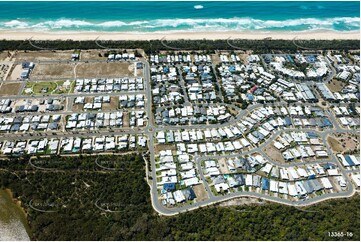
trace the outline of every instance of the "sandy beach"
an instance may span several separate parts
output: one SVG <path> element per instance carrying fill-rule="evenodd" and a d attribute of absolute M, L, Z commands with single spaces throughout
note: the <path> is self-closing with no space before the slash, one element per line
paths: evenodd
<path fill-rule="evenodd" d="M 312 39 L 324 40 L 341 39 L 360 39 L 360 32 L 338 32 L 334 31 L 300 32 L 255 32 L 257 31 L 249 32 L 175 32 L 153 33 L 138 33 L 106 32 L 32 32 L 0 31 L 0 39 L 13 40 L 24 40 L 28 39 L 39 40 L 65 40 L 69 39 L 76 40 L 93 40 L 97 39 L 102 40 L 150 40 L 163 39 L 167 40 L 188 39 L 192 40 L 209 39 L 213 40 L 220 39 L 263 39 L 267 38 L 292 40 L 293 39 L 307 40 Z"/>

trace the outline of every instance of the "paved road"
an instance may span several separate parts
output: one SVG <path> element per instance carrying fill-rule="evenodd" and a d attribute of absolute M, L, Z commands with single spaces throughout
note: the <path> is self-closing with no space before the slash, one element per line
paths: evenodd
<path fill-rule="evenodd" d="M 149 137 L 148 145 L 149 147 L 150 164 L 147 164 L 151 169 L 149 182 L 151 186 L 151 199 L 154 209 L 159 213 L 163 215 L 172 215 L 191 210 L 201 207 L 242 196 L 250 197 L 255 197 L 288 205 L 297 206 L 306 206 L 324 200 L 332 198 L 353 196 L 355 190 L 348 176 L 351 171 L 345 170 L 327 145 L 327 137 L 330 133 L 339 132 L 357 133 L 359 130 L 348 130 L 342 129 L 331 112 L 328 112 L 329 116 L 334 124 L 333 129 L 321 131 L 316 131 L 312 129 L 301 129 L 295 128 L 279 129 L 274 132 L 261 144 L 239 154 L 234 154 L 195 156 L 196 167 L 210 199 L 192 205 L 171 209 L 167 208 L 160 204 L 158 197 L 158 193 L 156 177 L 155 152 L 154 149 L 155 144 L 154 137 L 157 131 L 189 129 L 204 129 L 204 125 L 168 126 L 164 126 L 155 127 L 152 111 L 152 105 L 149 63 L 144 60 L 144 76 L 145 90 L 134 92 L 100 93 L 68 94 L 61 95 L 63 97 L 70 99 L 80 95 L 85 96 L 91 96 L 108 95 L 115 96 L 125 94 L 145 94 L 147 99 L 146 110 L 148 118 L 147 126 L 143 129 L 126 129 L 110 131 L 109 130 L 88 132 L 90 131 L 80 132 L 74 132 L 50 134 L 46 133 L 34 134 L 24 134 L 20 136 L 5 137 L 5 135 L 0 137 L 0 141 L 7 140 L 24 139 L 28 139 L 36 137 L 56 138 L 77 137 L 95 137 L 107 135 L 138 134 L 142 132 Z M 331 157 L 330 159 L 320 160 L 309 162 L 300 162 L 296 165 L 323 163 L 332 163 L 338 165 L 343 175 L 347 180 L 347 190 L 333 194 L 325 194 L 309 200 L 301 201 L 291 201 L 284 199 L 254 192 L 236 192 L 223 196 L 215 196 L 212 192 L 204 176 L 201 165 L 201 161 L 205 159 L 215 159 L 235 157 L 242 155 L 242 156 L 256 152 L 263 154 L 267 158 L 262 149 L 275 139 L 280 133 L 286 131 L 310 131 L 318 133 L 323 141 Z M 247 110 L 240 110 L 237 106 L 232 106 L 238 111 L 238 115 L 234 118 L 222 124 L 207 125 L 207 128 L 216 128 L 229 126 L 238 122 L 251 111 L 262 106 L 261 104 L 251 105 Z M 20 96 L 20 91 L 18 95 L 9 97 L 0 97 L 0 99 L 23 99 L 27 98 L 34 99 L 44 96 Z M 294 166 L 294 163 L 285 164 L 281 164 L 268 159 L 269 162 L 280 167 L 287 167 Z M 273 104 L 274 105 L 287 105 L 286 101 Z M 42 62 L 43 63 L 60 63 L 58 61 Z M 50 95 L 46 97 L 59 97 L 59 95 Z M 315 106 L 315 104 L 305 103 L 302 105 L 308 105 Z M 67 63 L 70 61 L 62 61 Z M 21 85 L 25 86 L 25 82 Z M 220 102 L 215 105 L 220 105 Z"/>
<path fill-rule="evenodd" d="M 153 179 L 152 194 L 152 203 L 155 210 L 159 213 L 163 215 L 169 216 L 217 203 L 239 197 L 254 197 L 293 206 L 307 206 L 328 199 L 352 196 L 355 192 L 354 186 L 347 175 L 349 171 L 345 170 L 333 153 L 327 143 L 327 136 L 332 133 L 338 132 L 357 133 L 360 131 L 354 130 L 347 130 L 343 129 L 336 124 L 333 129 L 331 129 L 320 131 L 316 131 L 313 129 L 306 129 L 292 128 L 280 129 L 270 135 L 265 142 L 256 147 L 241 154 L 221 155 L 215 155 L 195 156 L 196 167 L 200 176 L 201 181 L 204 185 L 209 198 L 206 200 L 198 203 L 177 208 L 167 208 L 161 205 L 158 199 L 157 186 L 156 179 Z M 215 196 L 212 192 L 204 176 L 200 161 L 207 159 L 215 159 L 237 157 L 241 155 L 242 156 L 256 152 L 261 154 L 272 164 L 281 167 L 289 167 L 303 165 L 308 165 L 330 163 L 338 166 L 347 183 L 347 190 L 336 193 L 328 193 L 306 200 L 292 201 L 281 198 L 254 192 L 236 192 L 223 196 Z M 321 138 L 326 147 L 328 152 L 332 157 L 329 159 L 318 160 L 307 162 L 294 162 L 286 164 L 278 163 L 268 158 L 268 156 L 261 150 L 268 145 L 280 134 L 288 131 L 311 131 L 317 133 Z M 244 115 L 245 110 L 242 110 L 237 118 L 232 123 L 228 122 L 224 125 L 228 126 L 241 119 Z M 156 177 L 154 153 L 151 156 L 151 160 L 153 167 L 153 177 Z M 171 128 L 169 127 L 163 128 L 157 128 L 157 130 L 165 130 Z M 251 108 L 251 110 L 261 106 L 259 105 Z M 332 113 L 328 114 L 334 120 Z M 171 127 L 172 130 L 178 127 Z"/>

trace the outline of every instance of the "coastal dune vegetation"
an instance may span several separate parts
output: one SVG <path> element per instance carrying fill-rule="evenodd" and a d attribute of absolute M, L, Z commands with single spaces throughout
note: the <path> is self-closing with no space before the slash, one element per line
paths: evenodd
<path fill-rule="evenodd" d="M 252 50 L 256 53 L 268 53 L 274 50 L 278 50 L 286 52 L 294 52 L 301 49 L 310 50 L 314 49 L 321 50 L 335 50 L 346 51 L 360 48 L 360 44 L 359 40 L 278 40 L 274 39 L 252 40 L 246 39 L 224 40 L 210 40 L 205 39 L 201 40 L 178 40 L 174 41 L 160 40 L 138 41 L 124 40 L 108 41 L 101 46 L 111 49 L 143 49 L 147 54 L 167 49 L 173 48 L 179 50 L 202 50 L 206 51 L 223 50 L 234 50 L 238 49 L 243 50 Z M 41 49 L 46 50 L 98 49 L 100 48 L 98 44 L 95 40 L 80 41 L 70 40 L 36 41 L 32 42 L 27 40 L 0 40 L 0 51 L 13 50 L 19 50 L 32 51 Z"/>

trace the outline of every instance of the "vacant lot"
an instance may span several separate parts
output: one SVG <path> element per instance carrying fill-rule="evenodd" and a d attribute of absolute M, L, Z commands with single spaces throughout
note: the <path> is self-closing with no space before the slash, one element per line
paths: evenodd
<path fill-rule="evenodd" d="M 264 153 L 269 156 L 272 160 L 280 163 L 284 163 L 285 161 L 280 151 L 277 149 L 271 144 L 270 144 L 262 151 L 266 152 Z"/>
<path fill-rule="evenodd" d="M 359 145 L 359 137 L 355 135 L 354 135 L 343 134 L 338 137 L 334 137 L 330 136 L 327 138 L 327 141 L 333 151 L 340 153 L 344 153 L 343 152 L 356 149 Z"/>
<path fill-rule="evenodd" d="M 208 197 L 207 193 L 203 184 L 200 184 L 193 186 L 193 189 L 195 193 L 197 198 L 196 197 L 197 202 L 203 201 L 208 199 Z"/>
<path fill-rule="evenodd" d="M 227 164 L 226 159 L 222 158 L 224 159 L 220 159 L 218 162 L 220 166 L 219 168 L 221 173 L 224 174 L 229 174 L 230 172 L 230 171 Z"/>
<path fill-rule="evenodd" d="M 16 60 L 20 61 L 24 60 L 25 61 L 39 61 L 58 60 L 71 60 L 71 54 L 74 52 L 72 51 L 29 51 L 25 52 L 18 52 L 15 56 Z M 42 44 L 38 44 L 39 47 Z"/>
<path fill-rule="evenodd" d="M 110 99 L 110 103 L 103 103 L 102 106 L 102 110 L 104 111 L 117 110 L 119 105 L 119 98 L 115 96 L 111 96 Z"/>
<path fill-rule="evenodd" d="M 343 149 L 341 142 L 337 139 L 333 137 L 329 137 L 328 136 L 327 141 L 333 151 L 337 152 L 341 152 L 344 151 L 344 147 Z"/>
<path fill-rule="evenodd" d="M 338 92 L 342 90 L 345 85 L 346 84 L 341 81 L 334 79 L 333 79 L 330 84 L 326 84 L 328 88 L 329 88 L 331 92 Z"/>
<path fill-rule="evenodd" d="M 22 71 L 22 66 L 18 64 L 19 65 L 12 66 L 10 70 L 10 72 L 7 77 L 6 79 L 9 80 L 15 80 L 20 79 Z"/>
<path fill-rule="evenodd" d="M 130 76 L 134 76 L 134 66 L 131 68 L 129 68 L 131 64 L 127 62 L 111 62 L 107 63 L 105 62 L 103 63 L 79 63 L 76 68 L 76 74 L 77 78 L 84 78 L 89 77 L 87 78 L 96 77 L 113 77 Z"/>
<path fill-rule="evenodd" d="M 62 79 L 63 78 L 73 78 L 74 76 L 74 71 L 73 71 L 75 64 L 73 63 L 53 63 L 51 64 L 35 64 L 35 67 L 31 75 L 32 80 L 33 79 L 39 79 L 41 80 L 58 78 Z"/>
<path fill-rule="evenodd" d="M 4 83 L 0 88 L 0 95 L 2 96 L 17 95 L 21 86 L 21 83 Z"/>
<path fill-rule="evenodd" d="M 85 50 L 81 52 L 81 60 L 105 60 L 108 58 L 103 55 L 108 52 L 104 50 Z"/>
<path fill-rule="evenodd" d="M 176 150 L 176 146 L 173 144 L 157 144 L 156 146 L 155 144 L 154 151 L 157 153 L 162 150 L 172 150 L 174 153 Z"/>

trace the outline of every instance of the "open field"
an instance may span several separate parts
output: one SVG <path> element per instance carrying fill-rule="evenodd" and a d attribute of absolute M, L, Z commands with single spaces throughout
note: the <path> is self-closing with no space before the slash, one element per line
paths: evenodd
<path fill-rule="evenodd" d="M 341 91 L 346 84 L 341 81 L 334 79 L 332 79 L 330 84 L 326 84 L 328 88 L 329 88 L 331 92 L 337 92 Z"/>
<path fill-rule="evenodd" d="M 71 55 L 74 51 L 29 51 L 25 52 L 21 51 L 18 51 L 15 56 L 16 60 L 19 61 L 25 61 L 36 62 L 40 61 L 67 60 L 71 61 Z M 41 43 L 37 45 L 41 46 Z"/>
<path fill-rule="evenodd" d="M 76 77 L 79 78 L 103 77 L 114 77 L 129 76 L 133 76 L 134 74 L 134 67 L 130 69 L 129 66 L 131 65 L 127 62 L 105 62 L 103 63 L 79 63 L 76 68 Z"/>
<path fill-rule="evenodd" d="M 21 83 L 3 83 L 0 88 L 0 95 L 3 96 L 17 95 L 21 86 Z"/>
<path fill-rule="evenodd" d="M 54 63 L 50 64 L 35 64 L 35 67 L 33 71 L 30 76 L 31 76 L 31 79 L 39 79 L 41 80 L 59 78 L 73 78 L 74 76 L 74 70 L 73 72 L 74 67 L 74 63 Z"/>

